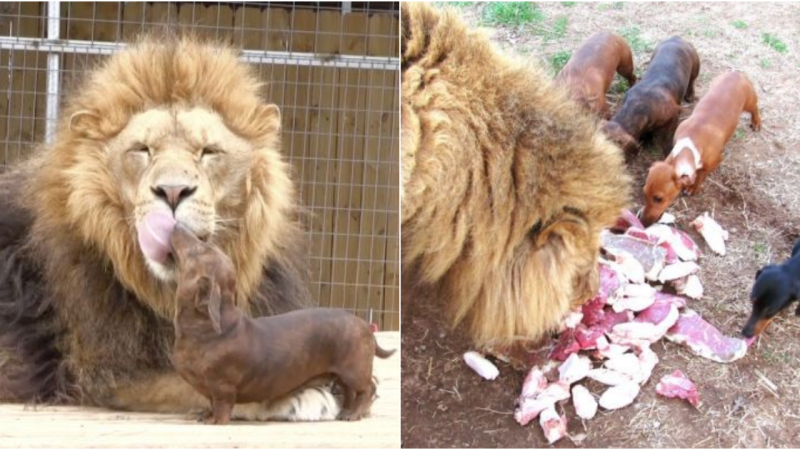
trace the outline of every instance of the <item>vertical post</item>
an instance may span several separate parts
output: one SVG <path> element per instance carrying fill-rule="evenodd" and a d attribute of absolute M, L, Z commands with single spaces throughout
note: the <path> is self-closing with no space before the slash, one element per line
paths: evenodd
<path fill-rule="evenodd" d="M 348 1 L 346 2 L 342 2 L 342 10 L 341 14 L 344 15 L 350 14 L 352 11 L 352 2 Z"/>
<path fill-rule="evenodd" d="M 55 135 L 58 117 L 60 74 L 60 61 L 61 57 L 59 52 L 49 52 L 47 60 L 47 86 L 46 109 L 45 142 L 49 144 L 53 142 Z M 60 1 L 47 1 L 48 14 L 47 15 L 47 39 L 52 44 L 60 38 Z"/>

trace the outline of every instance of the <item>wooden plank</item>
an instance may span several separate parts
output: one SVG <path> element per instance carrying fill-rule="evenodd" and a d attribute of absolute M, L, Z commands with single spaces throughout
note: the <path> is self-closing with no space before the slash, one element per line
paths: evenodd
<path fill-rule="evenodd" d="M 317 11 L 318 19 L 318 27 L 315 39 L 314 51 L 319 54 L 336 54 L 340 53 L 341 33 L 343 22 L 342 17 L 339 11 L 323 10 Z"/>
<path fill-rule="evenodd" d="M 289 40 L 289 47 L 290 51 L 299 52 L 314 52 L 315 38 L 315 31 L 317 23 L 317 16 L 314 10 L 301 7 L 297 4 L 291 13 L 291 24 Z"/>
<path fill-rule="evenodd" d="M 232 43 L 234 34 L 232 27 L 234 22 L 232 6 L 228 4 L 221 4 L 217 3 L 205 8 L 202 15 L 200 25 L 208 36 L 218 41 L 226 43 Z"/>
<path fill-rule="evenodd" d="M 266 15 L 262 13 L 262 8 L 253 5 L 245 4 L 236 9 L 234 16 L 234 25 L 233 44 L 238 47 L 249 50 L 262 50 L 266 48 Z"/>
<path fill-rule="evenodd" d="M 14 165 L 29 155 L 37 140 L 36 131 L 36 118 L 37 86 L 44 86 L 39 80 L 45 77 L 36 69 L 46 67 L 45 56 L 39 52 L 26 50 L 19 50 L 6 53 L 8 58 L 5 62 L 10 72 L 11 81 L 9 85 L 10 89 L 7 106 L 5 135 L 7 144 L 4 149 L 3 164 L 9 166 Z M 16 36 L 35 37 L 40 35 L 43 22 L 39 19 L 41 12 L 41 5 L 37 3 L 21 3 L 18 8 L 20 20 Z"/>
<path fill-rule="evenodd" d="M 262 16 L 266 16 L 266 50 L 283 51 L 288 51 L 290 47 L 291 16 L 288 9 L 277 7 L 271 7 L 263 9 Z"/>
<path fill-rule="evenodd" d="M 375 358 L 373 373 L 379 382 L 377 389 L 378 396 L 371 409 L 371 415 L 358 422 L 281 422 L 259 423 L 236 421 L 227 426 L 199 425 L 193 416 L 170 414 L 136 413 L 85 407 L 61 406 L 31 406 L 19 404 L 0 404 L 0 421 L 2 425 L 0 447 L 15 448 L 75 447 L 126 448 L 134 447 L 237 448 L 398 448 L 400 443 L 401 399 L 401 352 L 386 359 Z M 375 333 L 379 345 L 387 349 L 400 348 L 400 333 Z"/>
<path fill-rule="evenodd" d="M 369 35 L 367 49 L 368 56 L 397 57 L 399 50 L 398 23 L 397 16 L 392 14 L 380 13 L 376 13 L 369 18 L 368 33 Z"/>
<path fill-rule="evenodd" d="M 353 55 L 366 55 L 368 37 L 367 39 L 368 15 L 363 13 L 351 13 L 344 16 L 343 21 L 342 30 L 344 34 L 342 38 L 342 44 L 340 50 L 342 54 Z"/>

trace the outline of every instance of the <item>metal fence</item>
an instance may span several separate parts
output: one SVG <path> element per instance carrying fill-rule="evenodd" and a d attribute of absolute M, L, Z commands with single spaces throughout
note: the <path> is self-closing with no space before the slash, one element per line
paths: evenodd
<path fill-rule="evenodd" d="M 348 2 L 326 3 L 281 2 L 234 3 L 230 2 L 0 2 L 0 173 L 28 156 L 37 144 L 52 137 L 60 102 L 74 81 L 99 60 L 121 48 L 137 34 L 157 27 L 189 30 L 225 41 L 243 50 L 242 59 L 255 66 L 268 85 L 267 98 L 281 107 L 284 124 L 284 151 L 291 162 L 303 203 L 310 212 L 307 222 L 313 274 L 312 291 L 321 306 L 345 308 L 379 324 L 382 329 L 399 330 L 399 132 L 399 31 L 397 2 Z"/>

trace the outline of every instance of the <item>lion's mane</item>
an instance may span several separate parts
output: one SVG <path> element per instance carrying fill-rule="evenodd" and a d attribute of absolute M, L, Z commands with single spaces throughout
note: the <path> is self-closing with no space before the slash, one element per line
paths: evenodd
<path fill-rule="evenodd" d="M 577 107 L 537 66 L 501 54 L 482 33 L 468 30 L 453 12 L 415 3 L 402 5 L 401 66 L 402 205 L 401 218 L 404 287 L 424 287 L 449 305 L 453 323 L 467 322 L 474 341 L 481 345 L 506 345 L 519 341 L 536 340 L 555 328 L 570 306 L 588 298 L 597 286 L 596 262 L 601 230 L 612 223 L 629 200 L 629 180 L 620 150 L 599 134 L 596 122 Z"/>
<path fill-rule="evenodd" d="M 129 380 L 167 369 L 173 337 L 174 286 L 156 279 L 148 270 L 136 242 L 134 224 L 124 214 L 118 186 L 112 181 L 105 143 L 126 125 L 134 113 L 165 106 L 201 106 L 217 112 L 232 131 L 253 143 L 258 154 L 251 166 L 240 168 L 248 173 L 239 210 L 226 212 L 239 218 L 217 242 L 233 260 L 238 272 L 237 295 L 242 307 L 254 315 L 272 314 L 306 306 L 309 300 L 302 232 L 297 222 L 294 189 L 280 151 L 280 117 L 263 120 L 261 86 L 253 70 L 237 60 L 237 54 L 229 48 L 187 36 L 148 36 L 113 56 L 89 74 L 67 99 L 54 143 L 39 150 L 34 158 L 0 178 L 0 398 L 23 400 L 67 397 L 102 404 L 114 401 L 108 398 L 114 387 Z"/>

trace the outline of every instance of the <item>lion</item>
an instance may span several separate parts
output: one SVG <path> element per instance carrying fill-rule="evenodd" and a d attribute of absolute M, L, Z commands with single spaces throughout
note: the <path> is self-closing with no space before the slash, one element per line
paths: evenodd
<path fill-rule="evenodd" d="M 465 323 L 475 345 L 493 348 L 537 341 L 554 331 L 571 306 L 581 304 L 596 292 L 598 285 L 597 265 L 601 230 L 612 224 L 629 201 L 631 177 L 626 173 L 622 151 L 603 137 L 595 120 L 584 112 L 535 65 L 501 54 L 483 33 L 468 30 L 453 11 L 416 3 L 403 3 L 401 10 L 401 171 L 401 217 L 403 273 L 404 296 L 422 292 L 445 299 L 454 326 Z"/>
<path fill-rule="evenodd" d="M 124 410 L 185 413 L 206 409 L 209 403 L 180 378 L 170 363 L 175 309 L 175 261 L 151 261 L 143 255 L 135 235 L 143 217 L 155 209 L 166 210 L 201 238 L 217 245 L 231 257 L 237 271 L 237 305 L 250 316 L 278 314 L 310 305 L 307 264 L 295 190 L 280 150 L 280 108 L 261 99 L 262 86 L 253 69 L 240 62 L 232 48 L 190 36 L 149 36 L 108 58 L 78 86 L 66 101 L 53 144 L 41 148 L 32 159 L 0 177 L 0 397 L 5 401 L 51 401 L 103 406 Z M 233 411 L 240 419 L 333 420 L 341 409 L 341 400 L 331 394 L 330 384 L 316 383 L 277 403 L 241 405 Z"/>

